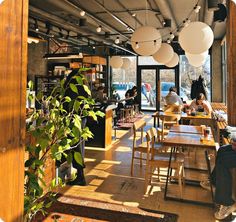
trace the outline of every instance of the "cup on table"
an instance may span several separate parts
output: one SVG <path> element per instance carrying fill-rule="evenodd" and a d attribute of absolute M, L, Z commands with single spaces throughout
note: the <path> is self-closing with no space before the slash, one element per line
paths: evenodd
<path fill-rule="evenodd" d="M 201 125 L 201 133 L 204 137 L 204 131 L 206 127 L 206 125 Z"/>
<path fill-rule="evenodd" d="M 210 139 L 210 127 L 206 127 L 204 130 L 204 137 L 208 139 Z"/>

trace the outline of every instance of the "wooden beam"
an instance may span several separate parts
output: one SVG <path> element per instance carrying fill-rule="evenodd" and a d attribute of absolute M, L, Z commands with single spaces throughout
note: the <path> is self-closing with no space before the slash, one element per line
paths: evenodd
<path fill-rule="evenodd" d="M 0 218 L 6 222 L 23 222 L 24 186 L 24 151 L 25 129 L 26 92 L 27 60 L 27 47 L 28 25 L 28 0 L 4 0 L 0 6 L 0 13 L 1 17 L 0 22 L 0 103 L 0 161 L 1 165 L 0 170 Z"/>
<path fill-rule="evenodd" d="M 236 4 L 233 3 L 233 1 L 228 1 L 229 6 L 227 22 L 227 31 L 226 35 L 227 43 L 227 61 L 228 79 L 227 86 L 228 84 L 227 95 L 227 100 L 228 120 L 228 124 L 234 126 L 236 126 L 236 102 L 235 98 L 236 92 L 236 28 L 235 30 L 236 24 Z"/>

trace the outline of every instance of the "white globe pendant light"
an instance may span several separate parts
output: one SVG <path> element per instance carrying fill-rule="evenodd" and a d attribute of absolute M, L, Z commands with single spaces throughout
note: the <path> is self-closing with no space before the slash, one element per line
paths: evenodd
<path fill-rule="evenodd" d="M 170 45 L 166 43 L 162 43 L 160 49 L 153 55 L 154 61 L 155 59 L 158 63 L 165 64 L 169 62 L 170 62 L 170 61 L 174 55 L 174 51 L 171 45 Z"/>
<path fill-rule="evenodd" d="M 174 54 L 172 58 L 170 62 L 169 60 L 169 62 L 165 64 L 166 66 L 171 68 L 176 66 L 179 62 L 179 58 L 178 54 L 174 53 Z"/>
<path fill-rule="evenodd" d="M 188 59 L 189 60 L 194 61 L 194 60 L 198 61 L 202 60 L 200 61 L 203 61 L 207 58 L 208 54 L 208 50 L 200 54 L 192 54 L 185 52 L 185 54 Z"/>
<path fill-rule="evenodd" d="M 119 56 L 112 56 L 110 60 L 110 66 L 113 68 L 121 68 L 121 67 L 123 64 L 123 59 Z"/>
<path fill-rule="evenodd" d="M 201 61 L 202 60 L 196 61 L 198 60 L 188 60 L 189 64 L 195 67 L 199 67 L 202 66 L 205 62 L 205 60 Z"/>
<path fill-rule="evenodd" d="M 147 56 L 152 55 L 160 48 L 161 44 L 162 41 L 160 32 L 155 28 L 150 26 L 143 26 L 136 29 L 131 38 L 131 44 L 134 51 L 140 55 L 142 55 Z"/>
<path fill-rule="evenodd" d="M 188 26 L 183 28 L 179 35 L 179 42 L 182 48 L 187 52 L 191 54 L 198 54 L 202 53 L 206 51 L 210 48 L 212 44 L 214 39 L 214 35 L 212 29 L 206 24 L 202 22 L 191 22 Z"/>
<path fill-rule="evenodd" d="M 126 58 L 123 58 L 123 66 L 122 64 L 121 68 L 125 69 L 129 68 L 131 63 L 130 59 Z"/>

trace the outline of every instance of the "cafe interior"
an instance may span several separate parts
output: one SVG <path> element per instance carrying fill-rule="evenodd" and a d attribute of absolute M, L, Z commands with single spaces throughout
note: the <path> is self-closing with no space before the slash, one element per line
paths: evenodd
<path fill-rule="evenodd" d="M 0 0 L 0 136 L 0 222 L 59 221 L 128 221 L 192 222 L 236 221 L 236 144 L 236 71 L 236 0 L 44 0 Z"/>

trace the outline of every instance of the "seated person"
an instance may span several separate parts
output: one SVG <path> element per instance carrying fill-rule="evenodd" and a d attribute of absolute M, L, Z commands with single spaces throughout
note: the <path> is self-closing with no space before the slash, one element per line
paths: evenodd
<path fill-rule="evenodd" d="M 207 112 L 205 113 L 210 114 L 212 112 L 212 108 L 210 104 L 206 99 L 205 101 L 205 97 L 203 93 L 201 93 L 191 102 L 190 107 L 191 111 L 203 112 Z"/>
<path fill-rule="evenodd" d="M 135 86 L 131 89 L 127 90 L 127 92 L 125 94 L 126 101 L 125 105 L 131 105 L 138 104 L 137 97 L 137 87 Z"/>
<path fill-rule="evenodd" d="M 174 87 L 170 87 L 169 92 L 165 98 L 165 103 L 166 103 L 164 111 L 169 112 L 181 112 L 182 106 L 183 108 L 183 103 L 181 98 L 177 94 L 177 89 Z"/>
<path fill-rule="evenodd" d="M 213 186 L 215 186 L 215 200 L 216 204 L 220 205 L 219 210 L 215 212 L 215 217 L 217 220 L 221 220 L 227 217 L 233 212 L 236 210 L 236 204 L 234 200 L 232 198 L 232 176 L 230 171 L 232 168 L 236 168 L 236 134 L 231 135 L 231 144 L 225 145 L 220 147 L 217 153 L 216 159 L 215 166 L 211 174 L 211 178 L 210 178 Z M 208 190 L 210 190 L 210 182 L 211 181 L 207 180 L 201 182 L 200 185 L 204 188 Z"/>
<path fill-rule="evenodd" d="M 98 102 L 103 103 L 105 99 L 104 96 L 104 87 L 103 86 L 99 86 L 97 89 L 95 95 L 94 93 L 94 98 L 96 102 Z"/>

